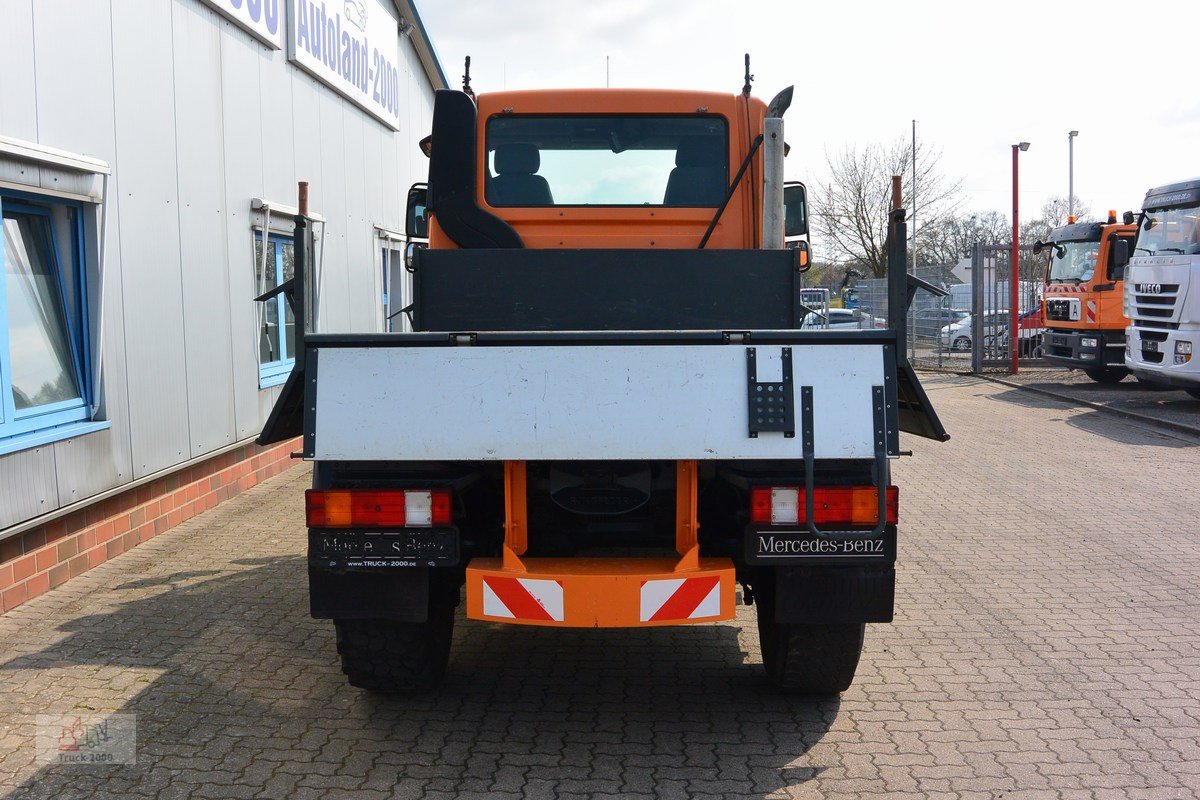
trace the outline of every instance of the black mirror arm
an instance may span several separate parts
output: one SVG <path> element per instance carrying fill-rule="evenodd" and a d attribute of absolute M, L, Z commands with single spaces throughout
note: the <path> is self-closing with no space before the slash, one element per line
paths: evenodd
<path fill-rule="evenodd" d="M 295 278 L 292 278 L 254 298 L 254 302 L 263 302 L 273 298 L 281 293 L 286 293 L 289 302 L 292 306 L 294 312 L 294 292 Z"/>
<path fill-rule="evenodd" d="M 731 183 L 721 204 L 717 210 L 699 244 L 698 249 L 704 249 L 715 228 L 733 195 L 736 191 L 745 173 L 762 143 L 764 138 L 761 133 L 755 139 L 747 155 Z"/>

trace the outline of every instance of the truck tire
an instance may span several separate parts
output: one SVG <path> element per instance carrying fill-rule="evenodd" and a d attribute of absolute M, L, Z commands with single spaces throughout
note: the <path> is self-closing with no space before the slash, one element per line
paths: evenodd
<path fill-rule="evenodd" d="M 775 620 L 775 593 L 773 581 L 761 583 L 756 592 L 757 621 L 764 667 L 773 686 L 781 692 L 815 696 L 835 695 L 849 688 L 853 680 L 862 650 L 865 628 L 865 623 L 821 624 L 780 623 Z"/>
<path fill-rule="evenodd" d="M 1090 368 L 1084 370 L 1085 374 L 1092 380 L 1102 384 L 1114 384 L 1120 382 L 1129 374 L 1127 369 L 1120 367 L 1108 367 L 1106 368 Z"/>
<path fill-rule="evenodd" d="M 454 619 L 454 605 L 431 602 L 428 621 L 421 623 L 408 623 L 385 619 L 355 619 L 335 620 L 337 647 L 344 673 L 352 686 L 380 693 L 398 694 L 428 691 L 440 684 L 448 663 Z"/>

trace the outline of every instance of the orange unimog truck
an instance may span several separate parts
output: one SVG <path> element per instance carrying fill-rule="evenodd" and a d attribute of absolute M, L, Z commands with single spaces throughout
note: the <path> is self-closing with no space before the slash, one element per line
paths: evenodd
<path fill-rule="evenodd" d="M 1117 383 L 1128 374 L 1124 361 L 1127 320 L 1123 311 L 1123 265 L 1114 262 L 1114 242 L 1119 239 L 1127 240 L 1131 251 L 1137 225 L 1117 223 L 1115 211 L 1110 211 L 1107 223 L 1071 223 L 1054 229 L 1046 242 L 1036 242 L 1035 253 L 1047 252 L 1043 314 L 1046 330 L 1044 337 L 1044 357 L 1052 363 L 1083 370 L 1091 379 L 1103 383 Z"/>
<path fill-rule="evenodd" d="M 259 441 L 266 443 L 302 435 L 303 456 L 313 462 L 313 488 L 306 494 L 311 614 L 334 622 L 343 669 L 353 685 L 383 692 L 425 690 L 442 680 L 457 608 L 464 593 L 466 617 L 495 623 L 584 628 L 665 626 L 730 620 L 738 598 L 757 607 L 765 671 L 781 690 L 828 695 L 848 688 L 858 663 L 866 624 L 892 620 L 899 495 L 889 476 L 901 429 L 939 440 L 947 438 L 905 356 L 905 212 L 892 212 L 891 299 L 896 325 L 887 330 L 801 330 L 807 246 L 785 247 L 785 234 L 804 234 L 785 204 L 783 121 L 791 89 L 767 104 L 750 96 L 749 81 L 743 94 L 639 90 L 520 91 L 490 94 L 437 91 L 432 124 L 428 193 L 410 191 L 410 234 L 430 241 L 411 253 L 411 332 L 352 334 L 314 331 L 311 221 L 297 216 L 296 282 L 287 288 L 297 310 L 298 361 Z"/>

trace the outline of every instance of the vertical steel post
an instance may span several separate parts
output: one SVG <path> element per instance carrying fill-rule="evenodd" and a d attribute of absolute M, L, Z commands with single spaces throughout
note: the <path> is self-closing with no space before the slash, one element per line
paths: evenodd
<path fill-rule="evenodd" d="M 889 225 L 887 241 L 887 283 L 888 323 L 896 338 L 896 361 L 902 365 L 907 358 L 907 318 L 906 314 L 907 300 L 907 236 L 906 213 L 902 206 L 901 176 L 892 176 L 892 209 L 889 215 Z"/>
<path fill-rule="evenodd" d="M 1069 131 L 1068 137 L 1069 141 L 1069 182 L 1068 205 L 1068 216 L 1074 218 L 1073 169 L 1073 140 L 1078 134 L 1077 130 Z"/>
<path fill-rule="evenodd" d="M 1019 274 L 1018 270 L 1019 248 L 1018 177 L 1018 157 L 1021 147 L 1015 143 L 1012 147 L 1012 201 L 1013 205 L 1009 303 L 1010 307 L 1009 319 L 1010 327 L 1010 374 L 1018 374 L 1018 291 Z"/>
<path fill-rule="evenodd" d="M 783 163 L 784 135 L 783 120 L 779 118 L 766 118 L 764 122 L 763 159 L 763 185 L 762 248 L 767 250 L 782 249 L 784 245 L 784 168 Z"/>
<path fill-rule="evenodd" d="M 982 321 L 984 310 L 983 273 L 985 258 L 983 242 L 975 243 L 972 255 L 972 292 L 971 341 L 972 345 L 971 366 L 972 372 L 977 374 L 982 372 Z M 953 346 L 953 336 L 949 345 Z"/>

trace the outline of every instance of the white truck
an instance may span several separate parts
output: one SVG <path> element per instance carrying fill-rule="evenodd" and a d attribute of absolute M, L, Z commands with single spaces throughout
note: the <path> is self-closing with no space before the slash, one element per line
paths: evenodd
<path fill-rule="evenodd" d="M 1131 255 L 1123 241 L 1117 241 L 1115 259 L 1129 261 L 1124 287 L 1124 311 L 1130 322 L 1127 332 L 1125 364 L 1138 379 L 1160 385 L 1181 388 L 1200 400 L 1200 255 L 1200 178 L 1151 188 L 1147 194 L 1138 220 L 1138 230 Z M 1126 223 L 1135 220 L 1134 214 L 1126 214 Z"/>

